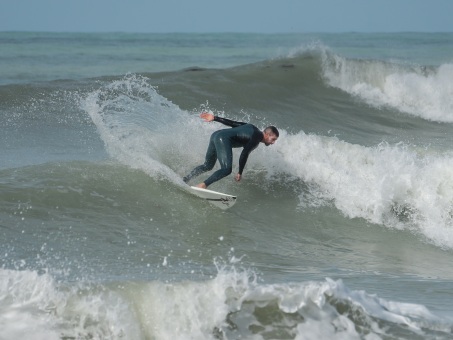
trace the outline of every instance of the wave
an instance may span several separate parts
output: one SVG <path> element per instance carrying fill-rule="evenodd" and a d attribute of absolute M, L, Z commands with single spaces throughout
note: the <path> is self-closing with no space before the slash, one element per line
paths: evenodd
<path fill-rule="evenodd" d="M 180 74 L 186 84 L 193 85 L 204 90 L 205 100 L 212 102 L 215 106 L 235 109 L 254 108 L 258 112 L 263 110 L 267 112 L 270 108 L 277 112 L 282 109 L 286 111 L 290 108 L 291 112 L 300 112 L 301 107 L 318 111 L 325 110 L 334 111 L 338 104 L 348 103 L 346 110 L 356 111 L 357 100 L 379 110 L 383 108 L 431 121 L 447 123 L 453 122 L 453 100 L 451 94 L 453 90 L 453 64 L 449 63 L 434 66 L 404 63 L 399 61 L 387 61 L 368 59 L 355 59 L 344 57 L 331 51 L 328 47 L 321 44 L 314 44 L 295 50 L 286 56 L 223 70 L 215 70 L 195 69 L 199 72 L 190 72 L 186 70 Z M 331 91 L 329 86 L 345 92 L 348 96 L 342 96 Z M 236 105 L 226 102 L 226 98 L 233 98 Z M 145 74 L 152 79 L 158 79 L 150 74 Z M 333 101 L 333 105 L 327 105 L 329 101 Z M 195 91 L 195 97 L 199 98 Z"/>
<path fill-rule="evenodd" d="M 303 183 L 298 189 L 300 194 L 300 207 L 333 205 L 348 218 L 362 218 L 372 223 L 384 225 L 390 228 L 409 230 L 442 248 L 453 248 L 453 184 L 449 170 L 453 165 L 453 155 L 449 151 L 441 153 L 400 143 L 393 145 L 383 142 L 375 146 L 363 146 L 343 141 L 335 137 L 304 134 L 303 130 L 292 134 L 283 129 L 281 137 L 276 145 L 268 148 L 258 148 L 248 162 L 247 171 L 265 172 L 269 178 L 279 181 L 279 178 L 295 178 Z M 129 167 L 140 170 L 157 179 L 165 179 L 179 186 L 184 186 L 180 178 L 194 166 L 202 162 L 207 139 L 218 126 L 202 123 L 197 116 L 180 108 L 161 95 L 144 79 L 133 75 L 128 78 L 114 82 L 90 94 L 81 104 L 93 119 L 111 156 Z"/>
<path fill-rule="evenodd" d="M 362 218 L 372 223 L 383 225 L 392 228 L 410 230 L 442 248 L 453 248 L 453 181 L 451 175 L 451 169 L 453 165 L 453 156 L 450 152 L 443 154 L 430 153 L 423 150 L 418 151 L 404 144 L 392 145 L 385 143 L 372 147 L 368 147 L 347 143 L 335 137 L 326 137 L 306 134 L 302 132 L 294 135 L 283 135 L 275 147 L 275 152 L 270 158 L 263 153 L 257 166 L 265 169 L 271 178 L 278 178 L 284 175 L 301 180 L 305 185 L 300 188 L 300 207 L 306 207 L 332 204 L 348 218 Z M 302 190 L 308 183 L 310 188 L 308 192 Z"/>
<path fill-rule="evenodd" d="M 234 339 L 247 337 L 311 339 L 329 339 L 334 338 L 358 339 L 364 336 L 393 337 L 401 338 L 422 337 L 426 339 L 447 339 L 451 334 L 452 322 L 435 315 L 422 305 L 389 301 L 363 291 L 350 290 L 341 280 L 312 281 L 280 284 L 259 284 L 253 271 L 242 269 L 236 265 L 217 263 L 217 276 L 207 280 L 166 283 L 161 281 L 109 283 L 105 284 L 83 281 L 71 284 L 58 282 L 50 274 L 24 270 L 0 269 L 0 326 L 0 338 L 9 339 L 21 338 L 48 339 L 74 338 L 85 339 L 193 339 Z"/>
<path fill-rule="evenodd" d="M 233 94 L 225 110 L 230 118 L 249 121 L 262 128 L 270 124 L 278 126 L 283 133 L 277 144 L 269 148 L 258 148 L 248 162 L 246 171 L 264 172 L 274 181 L 281 181 L 276 174 L 283 178 L 295 178 L 302 183 L 294 188 L 300 195 L 299 207 L 334 205 L 347 218 L 362 218 L 370 222 L 402 230 L 408 230 L 442 248 L 453 248 L 452 219 L 453 185 L 449 174 L 453 161 L 451 151 L 438 151 L 425 145 L 391 144 L 380 141 L 376 144 L 369 138 L 363 145 L 331 136 L 326 127 L 331 115 L 322 116 L 315 110 L 320 102 L 307 100 L 306 88 L 324 104 L 337 96 L 332 106 L 344 105 L 335 124 L 346 127 L 345 121 L 356 120 L 361 107 L 354 107 L 354 100 L 347 102 L 349 95 L 329 92 L 318 75 L 325 65 L 311 53 L 299 56 L 225 70 L 183 71 L 170 74 L 178 80 L 163 88 L 155 86 L 157 74 L 153 78 L 131 74 L 118 79 L 98 81 L 81 90 L 69 90 L 65 92 L 49 90 L 21 108 L 32 107 L 28 115 L 13 116 L 13 131 L 18 125 L 41 123 L 36 135 L 43 136 L 41 126 L 64 124 L 72 127 L 80 139 L 87 140 L 85 131 L 92 128 L 87 121 L 87 116 L 97 130 L 101 140 L 111 158 L 130 168 L 137 169 L 158 181 L 168 181 L 180 188 L 184 187 L 181 177 L 202 161 L 209 136 L 219 126 L 200 122 L 198 115 L 199 109 L 211 109 L 220 115 L 224 114 L 221 104 L 210 102 L 219 93 Z M 389 70 L 388 65 L 375 62 L 343 61 L 357 71 L 357 78 L 346 82 L 349 86 L 368 77 L 370 83 L 380 71 L 373 72 L 369 64 Z M 328 135 L 304 133 L 306 124 L 319 124 Z M 237 86 L 242 77 L 249 80 L 248 88 L 255 88 L 254 92 L 246 92 L 245 100 L 239 95 L 243 88 Z M 190 111 L 184 99 L 196 101 L 199 105 Z M 266 104 L 268 108 L 260 110 L 260 116 L 253 114 L 253 107 L 259 108 Z M 368 128 L 366 118 L 362 115 L 361 129 Z M 53 103 L 58 105 L 54 112 L 45 110 Z M 188 87 L 181 95 L 179 82 Z M 226 86 L 216 79 L 228 79 Z M 55 143 L 62 144 L 65 140 L 59 137 Z M 341 67 L 335 75 L 344 74 Z M 355 114 L 346 116 L 351 108 Z M 45 112 L 44 117 L 38 117 L 41 111 Z M 441 66 L 436 74 L 443 74 Z M 398 71 L 405 67 L 395 66 Z M 207 104 L 202 98 L 209 98 Z M 32 93 L 40 92 L 34 88 Z M 289 121 L 290 127 L 284 128 Z"/>
<path fill-rule="evenodd" d="M 358 109 L 357 100 L 379 110 L 385 108 L 408 114 L 430 121 L 452 123 L 453 119 L 453 100 L 451 94 L 453 90 L 453 64 L 445 63 L 439 66 L 416 65 L 394 61 L 369 60 L 347 58 L 333 52 L 327 47 L 318 42 L 295 50 L 286 56 L 224 69 L 209 69 L 194 67 L 172 72 L 142 73 L 161 94 L 185 110 L 197 108 L 202 103 L 208 102 L 218 110 L 236 112 L 247 111 L 252 115 L 257 115 L 261 112 L 277 112 L 303 113 L 309 117 L 316 112 L 335 112 L 339 105 L 347 105 L 344 109 L 352 116 Z M 53 116 L 65 121 L 79 118 L 73 102 L 77 98 L 91 92 L 102 82 L 120 81 L 124 76 L 106 76 L 98 78 L 73 81 L 56 81 L 34 84 L 0 86 L 1 108 L 14 119 L 21 115 L 28 119 L 27 112 L 32 115 L 38 108 L 41 115 L 51 111 Z M 331 90 L 340 89 L 343 95 Z M 10 114 L 11 108 L 15 109 L 14 115 Z"/>
<path fill-rule="evenodd" d="M 325 54 L 323 59 L 323 75 L 329 85 L 340 89 L 358 98 L 375 107 L 389 107 L 408 114 L 432 121 L 453 123 L 453 98 L 451 94 L 453 90 L 453 64 L 447 63 L 434 68 L 421 65 L 412 65 L 371 60 L 359 60 L 349 59 L 336 55 Z"/>

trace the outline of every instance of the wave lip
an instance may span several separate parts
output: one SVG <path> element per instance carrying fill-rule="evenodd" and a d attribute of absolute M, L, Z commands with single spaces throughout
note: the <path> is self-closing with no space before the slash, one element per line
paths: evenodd
<path fill-rule="evenodd" d="M 323 76 L 329 84 L 363 100 L 370 105 L 376 107 L 389 107 L 408 114 L 432 121 L 449 123 L 453 122 L 453 68 L 453 64 L 446 63 L 436 67 L 429 67 L 372 60 L 363 60 L 349 59 L 335 55 L 325 55 L 323 62 Z"/>

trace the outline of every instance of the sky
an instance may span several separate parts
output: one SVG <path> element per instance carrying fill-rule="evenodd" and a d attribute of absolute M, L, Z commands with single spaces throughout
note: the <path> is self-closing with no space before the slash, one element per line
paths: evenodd
<path fill-rule="evenodd" d="M 0 31 L 86 32 L 148 32 L 152 33 L 175 32 L 233 32 L 278 33 L 345 32 L 453 32 L 453 0 L 0 0 Z"/>

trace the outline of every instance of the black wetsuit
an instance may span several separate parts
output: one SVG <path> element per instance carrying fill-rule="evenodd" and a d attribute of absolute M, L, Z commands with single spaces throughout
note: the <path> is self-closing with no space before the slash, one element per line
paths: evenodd
<path fill-rule="evenodd" d="M 239 159 L 239 169 L 238 173 L 242 175 L 246 163 L 249 155 L 259 144 L 263 139 L 263 133 L 254 125 L 246 123 L 233 121 L 228 119 L 217 117 L 213 120 L 232 127 L 231 129 L 225 129 L 214 132 L 211 136 L 205 159 L 205 163 L 192 170 L 183 180 L 187 182 L 192 178 L 212 169 L 218 158 L 221 168 L 212 174 L 204 183 L 208 186 L 228 175 L 232 173 L 232 148 L 244 147 Z"/>

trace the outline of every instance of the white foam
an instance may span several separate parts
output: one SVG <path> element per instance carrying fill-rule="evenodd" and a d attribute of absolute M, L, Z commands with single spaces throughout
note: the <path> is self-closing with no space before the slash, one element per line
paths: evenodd
<path fill-rule="evenodd" d="M 19 272 L 0 269 L 0 339 L 26 339 L 33 335 L 33 339 L 60 339 L 58 331 L 56 329 L 56 321 L 48 311 L 55 307 L 59 300 L 58 294 L 52 294 L 55 292 L 53 280 L 47 275 L 39 275 L 35 272 Z"/>
<path fill-rule="evenodd" d="M 329 279 L 322 282 L 312 282 L 273 284 L 258 284 L 256 277 L 252 271 L 240 269 L 234 265 L 218 265 L 218 275 L 211 280 L 200 282 L 191 281 L 170 283 L 154 282 L 132 285 L 128 288 L 129 294 L 138 313 L 145 337 L 157 339 L 214 339 L 216 334 L 225 339 L 248 338 L 259 339 L 268 338 L 274 334 L 287 334 L 287 338 L 304 339 L 361 339 L 365 335 L 367 339 L 374 340 L 393 333 L 386 334 L 390 324 L 418 335 L 423 335 L 426 328 L 448 333 L 452 323 L 433 315 L 425 306 L 385 300 L 362 291 L 351 291 L 342 282 Z M 344 312 L 345 308 L 351 312 Z"/>
<path fill-rule="evenodd" d="M 27 339 L 48 340 L 66 338 L 115 339 L 125 338 L 132 339 L 140 339 L 141 334 L 133 312 L 126 301 L 117 293 L 94 286 L 79 287 L 75 286 L 65 287 L 58 285 L 49 274 L 39 274 L 35 271 L 19 271 L 0 269 L 0 339 Z"/>
<path fill-rule="evenodd" d="M 353 95 L 361 98 L 370 105 L 378 107 L 388 106 L 403 112 L 429 120 L 441 122 L 453 122 L 453 64 L 444 64 L 438 67 L 430 69 L 423 67 L 388 63 L 376 61 L 352 60 L 336 56 L 324 54 L 323 75 L 329 84 Z"/>
<path fill-rule="evenodd" d="M 317 197 L 316 205 L 333 203 L 348 218 L 363 218 L 373 223 L 382 224 L 392 228 L 407 229 L 422 234 L 438 246 L 453 248 L 453 178 L 451 170 L 453 166 L 453 154 L 431 154 L 419 152 L 403 144 L 391 145 L 384 143 L 374 147 L 367 147 L 348 143 L 333 137 L 324 137 L 300 133 L 290 136 L 283 131 L 281 137 L 271 150 L 258 149 L 250 163 L 256 169 L 265 168 L 270 177 L 278 178 L 280 174 L 297 178 L 309 185 L 312 197 Z M 301 206 L 312 203 L 301 193 Z"/>
<path fill-rule="evenodd" d="M 437 317 L 422 305 L 403 303 L 385 300 L 362 291 L 351 291 L 341 281 L 334 281 L 269 284 L 259 284 L 253 271 L 241 269 L 233 265 L 218 265 L 218 273 L 214 278 L 204 281 L 192 281 L 168 283 L 159 281 L 147 282 L 131 282 L 109 287 L 85 283 L 65 287 L 57 284 L 48 274 L 38 274 L 32 271 L 0 270 L 0 339 L 39 339 L 81 338 L 100 339 L 215 339 L 217 334 L 226 339 L 247 338 L 266 339 L 275 332 L 297 339 L 358 339 L 365 335 L 371 340 L 386 335 L 390 324 L 418 335 L 423 335 L 425 331 L 431 329 L 436 332 L 450 332 L 451 322 Z M 385 327 L 378 325 L 377 318 Z M 345 313 L 344 308 L 352 312 Z"/>

